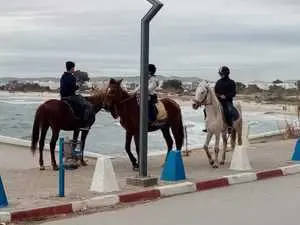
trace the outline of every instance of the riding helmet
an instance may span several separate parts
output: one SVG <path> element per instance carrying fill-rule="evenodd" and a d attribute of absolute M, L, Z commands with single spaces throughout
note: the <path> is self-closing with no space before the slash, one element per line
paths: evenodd
<path fill-rule="evenodd" d="M 219 74 L 225 76 L 229 76 L 230 72 L 230 69 L 226 66 L 222 66 L 219 70 Z"/>
<path fill-rule="evenodd" d="M 156 71 L 156 66 L 153 64 L 149 64 L 148 66 L 148 70 L 150 74 L 150 75 L 154 75 Z"/>

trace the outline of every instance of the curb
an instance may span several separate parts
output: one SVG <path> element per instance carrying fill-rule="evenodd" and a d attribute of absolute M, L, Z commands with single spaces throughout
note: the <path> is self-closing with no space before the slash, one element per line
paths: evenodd
<path fill-rule="evenodd" d="M 152 200 L 201 191 L 229 186 L 238 184 L 247 183 L 278 177 L 291 175 L 300 173 L 300 164 L 292 165 L 269 170 L 254 172 L 248 172 L 224 176 L 214 179 L 196 182 L 185 181 L 185 182 L 161 186 L 145 191 L 121 194 L 101 196 L 81 201 L 41 208 L 31 209 L 22 211 L 4 212 L 0 212 L 0 222 L 5 223 L 40 219 L 44 219 L 51 216 L 71 214 L 77 212 L 82 212 L 93 209 L 104 207 L 112 207 L 121 204 L 141 202 L 148 200 Z"/>

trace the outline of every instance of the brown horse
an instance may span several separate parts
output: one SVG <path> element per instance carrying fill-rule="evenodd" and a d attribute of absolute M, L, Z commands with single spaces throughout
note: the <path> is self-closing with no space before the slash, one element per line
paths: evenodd
<path fill-rule="evenodd" d="M 52 163 L 53 170 L 58 170 L 58 168 L 55 157 L 55 147 L 59 136 L 60 130 L 70 131 L 74 131 L 73 136 L 73 141 L 77 141 L 78 135 L 79 137 L 80 128 L 84 126 L 83 122 L 79 118 L 75 117 L 74 113 L 70 106 L 64 101 L 59 100 L 55 99 L 52 99 L 45 102 L 39 106 L 36 112 L 32 131 L 31 150 L 34 155 L 37 145 L 39 141 L 39 158 L 40 170 L 45 170 L 43 159 L 43 152 L 45 141 L 45 137 L 50 126 L 52 130 L 52 137 L 50 143 L 51 165 Z M 104 96 L 101 92 L 91 96 L 85 97 L 92 105 L 96 114 L 100 111 L 103 105 L 103 96 Z M 86 166 L 86 163 L 83 158 L 83 154 L 85 145 L 85 141 L 88 134 L 89 130 L 82 130 L 81 139 L 81 153 L 82 151 L 81 164 Z M 95 121 L 94 119 L 91 123 L 92 126 Z"/>
<path fill-rule="evenodd" d="M 126 141 L 125 148 L 128 155 L 133 166 L 133 169 L 137 169 L 139 164 L 138 164 L 136 159 L 131 152 L 130 148 L 132 137 L 134 137 L 137 155 L 139 155 L 139 108 L 136 97 L 135 95 L 131 95 L 121 87 L 122 80 L 118 81 L 110 79 L 106 92 L 103 105 L 105 109 L 116 113 L 112 114 L 114 118 L 120 117 L 120 123 L 126 131 Z M 167 114 L 167 118 L 162 121 L 157 121 L 160 123 L 149 124 L 148 128 L 148 132 L 156 131 L 160 129 L 167 144 L 168 152 L 173 149 L 173 142 L 172 138 L 170 134 L 170 128 L 171 128 L 176 145 L 177 150 L 181 150 L 183 143 L 184 138 L 184 134 L 181 111 L 180 106 L 176 102 L 168 98 L 164 98 L 160 100 L 163 104 L 166 110 Z"/>

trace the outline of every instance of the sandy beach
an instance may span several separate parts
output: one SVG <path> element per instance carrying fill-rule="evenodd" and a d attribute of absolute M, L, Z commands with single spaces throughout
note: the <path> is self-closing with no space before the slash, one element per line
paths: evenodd
<path fill-rule="evenodd" d="M 239 99 L 235 99 L 234 102 L 238 102 L 240 103 L 242 107 L 242 111 L 257 112 L 262 112 L 266 114 L 275 114 L 288 115 L 292 115 L 297 116 L 297 106 L 295 105 L 281 104 L 273 104 L 259 103 L 247 101 Z M 168 97 L 173 99 L 177 101 L 176 102 L 182 106 L 188 106 L 192 107 L 192 102 L 193 96 L 180 96 L 164 94 L 165 95 L 160 95 L 160 97 Z M 284 109 L 285 106 L 285 111 Z"/>

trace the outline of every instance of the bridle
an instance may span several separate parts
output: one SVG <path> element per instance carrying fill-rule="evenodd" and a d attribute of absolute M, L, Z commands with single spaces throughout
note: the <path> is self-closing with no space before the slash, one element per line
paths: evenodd
<path fill-rule="evenodd" d="M 122 104 L 136 97 L 137 96 L 134 95 L 130 96 L 123 100 L 118 103 L 118 104 Z M 111 88 L 107 88 L 106 94 L 108 97 L 108 95 L 111 90 Z M 120 92 L 118 93 L 120 97 L 122 94 L 121 90 L 122 92 L 121 87 L 118 91 Z"/>
<path fill-rule="evenodd" d="M 205 89 L 206 89 L 206 93 L 205 96 L 202 101 L 199 101 L 194 99 L 194 101 L 198 107 L 202 106 L 203 105 L 207 106 L 208 105 L 212 105 L 212 103 L 208 103 L 206 102 L 207 100 L 208 95 L 209 91 L 207 86 Z"/>
<path fill-rule="evenodd" d="M 118 104 L 122 104 L 132 99 L 136 98 L 136 95 L 131 95 L 133 96 L 130 96 L 127 98 L 119 102 L 121 103 Z"/>

